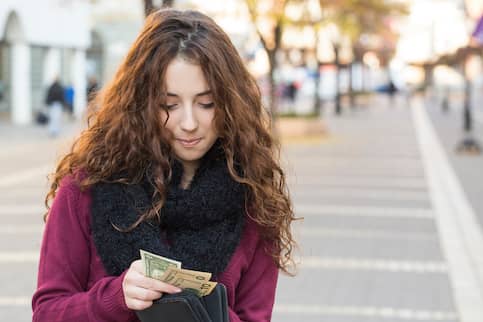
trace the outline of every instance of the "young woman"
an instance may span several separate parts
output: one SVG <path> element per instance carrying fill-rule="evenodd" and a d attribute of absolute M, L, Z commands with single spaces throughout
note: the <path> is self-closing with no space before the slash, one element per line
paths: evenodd
<path fill-rule="evenodd" d="M 57 167 L 46 203 L 53 201 L 47 216 L 41 251 L 37 289 L 33 297 L 33 321 L 118 321 L 137 321 L 134 311 L 147 308 L 164 293 L 180 292 L 176 287 L 145 276 L 138 251 L 142 249 L 182 262 L 184 268 L 212 273 L 216 281 L 227 287 L 230 321 L 270 321 L 279 269 L 286 272 L 293 263 L 291 256 L 294 243 L 289 227 L 294 218 L 286 187 L 284 174 L 276 158 L 278 151 L 268 130 L 259 90 L 227 36 L 211 19 L 195 11 L 160 10 L 148 17 L 145 25 L 113 80 L 91 103 L 96 109 L 89 119 L 89 125 Z"/>

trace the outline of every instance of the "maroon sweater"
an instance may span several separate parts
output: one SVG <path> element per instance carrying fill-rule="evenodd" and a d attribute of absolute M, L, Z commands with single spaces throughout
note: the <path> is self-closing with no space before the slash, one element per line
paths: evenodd
<path fill-rule="evenodd" d="M 122 282 L 125 272 L 119 276 L 108 276 L 98 255 L 92 238 L 90 224 L 90 213 L 91 197 L 89 191 L 81 192 L 72 178 L 67 177 L 62 182 L 52 206 L 43 236 L 38 275 L 38 287 L 32 298 L 33 322 L 69 322 L 138 321 L 133 311 L 127 308 L 122 289 Z M 224 272 L 216 279 L 227 287 L 230 322 L 245 321 L 270 321 L 273 307 L 278 274 L 278 270 L 273 260 L 265 251 L 267 244 L 260 239 L 255 222 L 247 219 L 241 241 Z"/>

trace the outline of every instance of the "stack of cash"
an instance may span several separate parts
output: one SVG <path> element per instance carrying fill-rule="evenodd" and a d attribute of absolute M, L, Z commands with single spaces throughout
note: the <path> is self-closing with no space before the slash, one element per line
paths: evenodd
<path fill-rule="evenodd" d="M 189 290 L 195 293 L 200 297 L 210 294 L 217 284 L 218 283 L 210 281 L 212 273 L 190 270 L 181 268 L 181 262 L 167 258 L 142 250 L 140 250 L 141 259 L 143 263 L 146 276 L 153 278 L 186 290 Z"/>

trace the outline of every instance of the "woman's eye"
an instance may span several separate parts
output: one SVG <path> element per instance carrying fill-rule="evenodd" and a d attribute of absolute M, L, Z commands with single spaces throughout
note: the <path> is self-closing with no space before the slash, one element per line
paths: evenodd
<path fill-rule="evenodd" d="M 170 110 L 176 107 L 178 105 L 176 104 L 169 104 L 171 105 L 166 104 L 162 104 L 162 107 L 166 109 Z"/>
<path fill-rule="evenodd" d="M 210 108 L 214 106 L 214 102 L 210 102 L 212 103 L 205 103 L 207 104 L 203 103 L 198 103 L 204 108 Z"/>

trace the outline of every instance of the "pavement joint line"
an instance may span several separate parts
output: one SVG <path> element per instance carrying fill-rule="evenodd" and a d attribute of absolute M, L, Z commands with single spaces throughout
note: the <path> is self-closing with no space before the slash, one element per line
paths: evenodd
<path fill-rule="evenodd" d="M 31 297 L 25 296 L 0 296 L 0 307 L 21 307 L 30 306 L 31 304 Z"/>
<path fill-rule="evenodd" d="M 304 203 L 306 204 L 298 204 L 294 209 L 297 216 L 329 216 L 333 215 L 340 216 L 351 216 L 372 217 L 395 218 L 434 219 L 434 213 L 432 209 L 426 208 L 379 207 L 361 206 L 352 206 L 331 204 L 333 205 L 325 204 L 321 205 Z"/>
<path fill-rule="evenodd" d="M 420 160 L 420 155 L 417 150 L 412 151 L 409 154 L 405 149 L 405 152 L 400 151 L 375 149 L 371 150 L 366 149 L 364 150 L 357 150 L 351 149 L 350 151 L 344 150 L 337 150 L 331 151 L 330 155 L 337 156 L 345 158 L 350 158 L 354 159 L 359 158 L 372 158 L 391 159 L 395 159 Z M 297 161 L 292 159 L 287 155 L 294 155 L 298 158 L 307 158 L 307 155 L 314 155 L 309 153 L 315 152 L 326 153 L 326 149 L 317 149 L 312 147 L 309 149 L 301 149 L 297 150 L 293 149 L 288 149 L 282 146 L 282 164 L 288 164 L 289 165 Z"/>
<path fill-rule="evenodd" d="M 7 215 L 33 215 L 38 214 L 39 216 L 45 212 L 46 210 L 45 206 L 43 206 L 39 204 L 22 204 L 24 205 L 13 204 L 7 205 L 4 204 L 0 205 L 0 216 Z"/>
<path fill-rule="evenodd" d="M 6 224 L 8 225 L 4 225 L 0 226 L 0 234 L 11 234 L 30 233 L 40 233 L 44 230 L 44 225 L 26 225 L 18 224 L 20 225 Z"/>
<path fill-rule="evenodd" d="M 375 189 L 379 188 L 402 189 L 427 190 L 426 182 L 422 180 L 378 180 L 376 179 L 372 181 L 370 180 L 329 180 L 322 178 L 304 177 L 306 178 L 288 178 L 288 182 L 292 189 L 303 188 L 310 188 L 317 187 L 322 188 L 335 187 L 362 188 Z"/>
<path fill-rule="evenodd" d="M 38 250 L 36 251 L 20 251 L 4 252 L 0 252 L 0 263 L 37 263 L 39 259 L 39 252 Z"/>
<path fill-rule="evenodd" d="M 381 176 L 385 176 L 389 177 L 393 176 L 397 179 L 398 175 L 404 176 L 412 175 L 415 177 L 421 177 L 421 175 L 425 173 L 421 166 L 413 169 L 405 167 L 393 167 L 387 166 L 385 167 L 376 165 L 370 166 L 361 166 L 361 168 L 349 168 L 350 165 L 346 164 L 321 164 L 314 162 L 297 162 L 299 163 L 291 165 L 300 168 L 307 168 L 305 169 L 313 168 L 319 171 L 323 170 L 324 171 L 330 170 L 331 171 L 345 171 L 349 170 L 351 171 L 345 175 L 353 175 Z M 354 163 L 358 162 L 354 159 Z M 344 175 L 342 172 L 341 175 Z"/>
<path fill-rule="evenodd" d="M 45 178 L 49 172 L 52 168 L 52 164 L 43 165 L 28 169 L 15 172 L 8 175 L 4 175 L 3 177 L 0 177 L 0 188 L 8 187 L 23 183 L 28 181 L 34 177 L 41 175 L 45 175 Z"/>
<path fill-rule="evenodd" d="M 34 143 L 26 144 L 11 146 L 13 147 L 9 147 L 9 149 L 3 150 L 0 151 L 0 159 L 7 158 L 10 160 L 13 157 L 18 157 L 19 155 L 26 154 L 30 153 L 34 147 L 38 146 L 38 142 Z M 0 144 L 11 144 L 11 142 L 3 142 L 3 139 L 1 143 L 0 141 Z"/>
<path fill-rule="evenodd" d="M 412 112 L 424 165 L 426 169 L 430 193 L 436 215 L 436 221 L 443 253 L 448 263 L 450 282 L 452 286 L 455 303 L 461 322 L 483 322 L 483 239 L 480 226 L 465 194 L 447 158 L 443 148 L 428 117 L 425 105 L 420 101 L 412 107 Z"/>
<path fill-rule="evenodd" d="M 328 269 L 351 270 L 364 270 L 379 271 L 394 272 L 417 273 L 441 273 L 446 274 L 448 269 L 446 263 L 433 261 L 414 261 L 394 260 L 378 259 L 356 258 L 343 258 L 329 257 L 307 256 L 301 258 L 300 267 L 303 269 Z"/>
<path fill-rule="evenodd" d="M 407 241 L 414 240 L 425 240 L 432 241 L 437 239 L 436 235 L 429 233 L 414 233 L 394 231 L 376 230 L 347 229 L 314 228 L 303 228 L 301 229 L 294 229 L 295 233 L 304 237 L 321 237 L 359 239 L 387 239 L 398 240 L 398 239 Z"/>
<path fill-rule="evenodd" d="M 322 178 L 327 175 L 332 175 L 336 172 L 342 178 L 365 178 L 369 180 L 373 178 L 393 178 L 394 180 L 403 179 L 415 179 L 424 177 L 424 171 L 414 172 L 396 171 L 388 169 L 387 171 L 382 172 L 378 170 L 374 169 L 375 171 L 368 172 L 366 171 L 351 167 L 342 168 L 336 169 L 328 167 L 327 168 L 323 168 L 312 166 L 297 166 L 301 169 L 298 173 L 303 175 L 303 171 L 310 170 L 313 178 Z M 288 171 L 288 175 L 290 175 L 290 171 Z"/>
<path fill-rule="evenodd" d="M 350 172 L 346 172 L 346 170 L 351 170 L 353 169 L 344 169 L 344 173 L 338 172 L 335 176 L 333 172 L 317 172 L 318 168 L 311 168 L 309 173 L 304 173 L 299 170 L 297 174 L 293 174 L 293 170 L 287 172 L 288 178 L 305 177 L 309 176 L 320 180 L 326 177 L 330 177 L 334 178 L 336 176 L 342 179 L 350 179 L 354 178 L 361 179 L 366 179 L 368 180 L 385 178 L 384 179 L 404 180 L 408 180 L 421 179 L 424 175 L 424 170 L 422 173 L 415 175 L 409 175 L 401 173 L 388 173 L 384 174 L 378 173 L 370 173 Z M 305 170 L 305 168 L 298 168 L 302 170 Z"/>
<path fill-rule="evenodd" d="M 346 164 L 352 165 L 356 162 L 358 166 L 363 166 L 363 167 L 375 165 L 380 165 L 389 168 L 396 168 L 400 166 L 405 169 L 409 168 L 421 169 L 421 162 L 420 158 L 410 158 L 388 157 L 384 156 L 380 157 L 366 156 L 341 156 L 332 155 L 328 156 L 302 156 L 298 157 L 296 161 L 292 161 L 292 163 L 297 163 L 314 162 L 320 165 L 335 165 Z"/>
<path fill-rule="evenodd" d="M 380 201 L 384 200 L 411 201 L 429 201 L 429 194 L 425 191 L 405 191 L 388 189 L 352 188 L 342 188 L 338 187 L 334 188 L 313 189 L 302 191 L 297 191 L 296 189 L 292 189 L 291 194 L 294 196 L 300 195 L 307 196 L 332 197 L 338 197 L 343 196 L 347 198 L 359 198 L 369 200 L 376 200 Z"/>
<path fill-rule="evenodd" d="M 439 311 L 419 310 L 399 308 L 385 307 L 359 306 L 335 306 L 319 305 L 297 304 L 282 304 L 276 303 L 274 307 L 274 313 L 293 314 L 304 316 L 308 315 L 323 316 L 338 316 L 355 317 L 378 318 L 384 318 L 401 320 L 420 321 L 442 321 L 457 320 L 458 317 L 456 313 L 451 311 Z"/>

